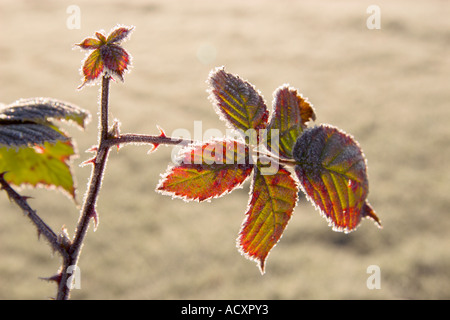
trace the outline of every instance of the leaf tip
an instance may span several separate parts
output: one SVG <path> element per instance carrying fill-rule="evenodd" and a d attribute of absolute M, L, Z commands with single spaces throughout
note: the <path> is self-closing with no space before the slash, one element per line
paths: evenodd
<path fill-rule="evenodd" d="M 265 273 L 265 264 L 267 259 L 268 253 L 264 256 L 259 256 L 246 250 L 245 245 L 243 242 L 243 237 L 242 230 L 236 242 L 236 245 L 240 254 L 242 255 L 247 259 L 256 262 L 257 267 L 262 275 L 266 274 Z"/>
<path fill-rule="evenodd" d="M 261 275 L 264 275 L 265 273 L 265 261 L 263 260 L 262 259 L 259 263 L 259 269 L 261 273 Z"/>
<path fill-rule="evenodd" d="M 95 165 L 96 161 L 96 157 L 94 157 L 85 161 L 80 164 L 80 167 L 83 167 L 89 165 Z"/>

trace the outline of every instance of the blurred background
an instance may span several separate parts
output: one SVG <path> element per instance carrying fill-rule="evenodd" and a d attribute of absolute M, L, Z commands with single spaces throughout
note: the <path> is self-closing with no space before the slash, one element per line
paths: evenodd
<path fill-rule="evenodd" d="M 98 205 L 100 223 L 96 233 L 90 228 L 80 260 L 81 288 L 73 291 L 72 299 L 450 299 L 450 147 L 450 78 L 450 5 L 448 1 L 340 1 L 223 1 L 142 1 L 23 1 L 1 0 L 0 8 L 0 102 L 10 103 L 19 98 L 43 96 L 69 101 L 92 112 L 93 118 L 86 131 L 66 127 L 76 140 L 80 155 L 73 163 L 78 186 L 77 200 L 81 205 L 91 167 L 78 167 L 92 155 L 84 152 L 96 143 L 98 87 L 88 86 L 79 91 L 81 62 L 86 54 L 72 46 L 101 29 L 107 32 L 117 24 L 132 25 L 136 28 L 124 46 L 133 57 L 131 72 L 125 75 L 125 83 L 113 83 L 110 90 L 111 118 L 120 119 L 122 132 L 158 134 L 157 124 L 169 134 L 179 129 L 194 130 L 194 121 L 202 121 L 203 132 L 211 128 L 225 131 L 225 124 L 217 117 L 208 99 L 206 80 L 211 69 L 221 66 L 254 84 L 271 108 L 273 91 L 285 82 L 296 88 L 316 107 L 317 123 L 330 123 L 353 135 L 359 142 L 368 160 L 370 189 L 369 199 L 385 227 L 379 230 L 370 220 L 364 220 L 355 232 L 348 234 L 334 232 L 309 202 L 303 199 L 299 203 L 281 240 L 269 255 L 265 275 L 261 275 L 255 263 L 240 256 L 235 243 L 248 201 L 249 183 L 225 197 L 206 203 L 188 203 L 155 193 L 154 188 L 170 162 L 172 147 L 162 147 L 150 155 L 148 146 L 127 146 L 111 153 Z M 46 299 L 55 295 L 55 285 L 38 279 L 53 275 L 61 264 L 25 216 L 2 192 L 0 196 L 0 299 Z M 78 218 L 78 209 L 71 200 L 55 190 L 35 190 L 24 188 L 19 192 L 34 197 L 29 203 L 56 232 L 65 224 L 71 237 Z M 379 267 L 381 288 L 370 290 L 367 286 L 371 264 Z M 372 13 L 366 11 L 373 3 L 380 9 L 380 29 L 369 29 Z"/>

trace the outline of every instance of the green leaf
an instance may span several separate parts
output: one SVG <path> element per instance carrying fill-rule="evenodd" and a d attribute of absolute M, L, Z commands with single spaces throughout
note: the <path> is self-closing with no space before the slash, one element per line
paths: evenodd
<path fill-rule="evenodd" d="M 334 127 L 326 125 L 322 125 L 304 131 L 294 146 L 293 155 L 296 162 L 295 170 L 304 191 L 308 197 L 316 206 L 327 220 L 334 230 L 348 232 L 355 230 L 363 217 L 371 218 L 380 226 L 380 221 L 367 201 L 368 189 L 368 184 L 366 160 L 358 143 L 349 135 Z"/>
<path fill-rule="evenodd" d="M 262 129 L 267 126 L 268 110 L 262 97 L 250 83 L 241 79 L 237 76 L 225 72 L 224 68 L 217 68 L 209 75 L 210 97 L 217 111 L 230 128 L 241 130 L 245 132 L 249 129 Z"/>
<path fill-rule="evenodd" d="M 269 150 L 278 150 L 279 155 L 286 158 L 292 158 L 292 150 L 294 145 L 298 138 L 306 128 L 306 123 L 311 120 L 315 120 L 315 114 L 312 105 L 301 95 L 296 90 L 285 85 L 277 89 L 274 94 L 274 108 L 267 130 L 267 145 Z M 275 137 L 272 130 L 278 130 L 278 135 Z"/>
<path fill-rule="evenodd" d="M 298 189 L 297 185 L 290 172 L 281 166 L 275 175 L 263 175 L 260 170 L 255 170 L 251 191 L 251 197 L 244 221 L 237 241 L 240 251 L 248 258 L 257 261 L 261 273 L 264 273 L 265 263 L 267 257 L 270 251 L 277 243 L 281 237 L 290 219 L 297 201 Z"/>
<path fill-rule="evenodd" d="M 230 192 L 243 184 L 253 169 L 253 165 L 249 163 L 249 151 L 246 146 L 236 141 L 230 140 L 225 140 L 221 141 L 212 141 L 197 145 L 182 150 L 180 159 L 178 159 L 178 165 L 170 167 L 157 186 L 157 191 L 174 197 L 178 197 L 188 200 L 202 201 L 218 197 Z"/>
<path fill-rule="evenodd" d="M 0 109 L 0 172 L 7 172 L 4 177 L 10 184 L 23 185 L 53 187 L 63 190 L 73 198 L 75 198 L 75 185 L 70 166 L 71 157 L 75 154 L 74 147 L 69 137 L 51 122 L 51 120 L 62 120 L 75 124 L 80 128 L 85 128 L 90 116 L 88 112 L 65 102 L 49 98 L 32 98 L 28 99 L 22 99 Z"/>
<path fill-rule="evenodd" d="M 54 187 L 63 190 L 75 200 L 75 185 L 70 166 L 70 159 L 75 153 L 73 145 L 70 141 L 59 141 L 53 144 L 45 142 L 43 146 L 27 147 L 16 148 L 18 149 L 4 147 L 0 148 L 0 172 L 6 172 L 5 179 L 8 183 L 20 186 L 25 184 L 33 187 L 42 186 L 49 188 Z"/>

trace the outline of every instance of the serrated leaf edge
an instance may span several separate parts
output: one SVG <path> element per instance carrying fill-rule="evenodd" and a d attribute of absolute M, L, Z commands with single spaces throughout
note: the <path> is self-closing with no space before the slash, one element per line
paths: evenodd
<path fill-rule="evenodd" d="M 242 237 L 242 233 L 248 218 L 248 214 L 253 198 L 254 185 L 256 178 L 256 170 L 253 170 L 253 174 L 250 188 L 249 193 L 249 197 L 247 207 L 245 211 L 245 217 L 241 225 L 238 235 L 236 239 L 236 246 L 239 253 L 247 259 L 256 263 L 262 275 L 265 273 L 265 265 L 268 259 L 270 254 L 273 250 L 278 244 L 281 240 L 288 227 L 295 209 L 298 203 L 298 191 L 296 194 L 295 201 L 293 205 L 290 213 L 290 217 L 280 237 L 270 250 L 268 252 L 266 256 L 263 260 L 259 259 L 258 257 L 252 256 L 248 253 L 244 251 L 244 249 L 240 243 Z M 289 173 L 289 175 L 293 180 L 296 190 L 298 190 L 300 184 L 295 175 L 289 170 L 283 166 L 279 166 Z"/>
<path fill-rule="evenodd" d="M 164 195 L 172 197 L 172 199 L 181 199 L 186 202 L 193 202 L 191 201 L 200 202 L 209 202 L 213 199 L 220 198 L 228 194 L 237 189 L 242 189 L 244 184 L 249 178 L 252 175 L 253 169 L 252 170 L 243 181 L 228 191 L 226 190 L 222 193 L 218 195 L 212 196 L 201 200 L 197 198 L 191 198 L 185 195 L 179 195 L 174 192 L 161 189 L 164 182 L 167 178 L 173 171 L 173 169 L 179 166 L 179 164 L 172 164 L 166 169 L 165 173 L 161 174 L 160 177 L 161 177 L 155 189 L 156 192 Z M 236 141 L 229 139 L 212 139 L 207 141 L 198 141 L 190 144 L 180 150 L 175 160 L 178 163 L 182 162 L 183 155 L 187 154 L 199 147 L 203 146 L 206 142 L 219 142 Z M 233 165 L 232 163 L 227 165 Z"/>
<path fill-rule="evenodd" d="M 226 127 L 233 130 L 235 132 L 242 134 L 243 129 L 237 128 L 231 123 L 229 119 L 227 119 L 224 113 L 221 109 L 215 96 L 214 92 L 214 88 L 211 82 L 214 75 L 221 71 L 222 71 L 228 74 L 224 66 L 219 66 L 210 71 L 209 75 L 206 81 L 207 85 L 207 89 L 206 91 L 208 95 L 208 99 L 213 106 L 216 113 L 221 121 L 225 122 Z M 239 78 L 253 88 L 255 92 L 259 95 L 263 102 L 266 107 L 266 111 L 267 117 L 264 128 L 258 128 L 263 129 L 268 126 L 268 122 L 269 112 L 267 108 L 265 99 L 260 90 L 257 89 L 252 83 L 247 80 L 240 77 L 232 74 L 234 76 Z M 247 130 L 251 130 L 256 128 L 247 128 Z"/>
<path fill-rule="evenodd" d="M 73 191 L 72 193 L 65 189 L 64 187 L 46 183 L 42 182 L 38 182 L 35 184 L 24 182 L 18 185 L 12 182 L 5 178 L 6 181 L 11 184 L 17 186 L 21 190 L 24 188 L 34 189 L 38 188 L 45 189 L 51 191 L 57 191 L 59 192 L 71 200 L 78 206 L 77 193 L 77 182 L 76 178 L 74 174 L 73 163 L 74 159 L 78 158 L 79 156 L 77 149 L 76 143 L 71 139 L 69 139 L 73 149 L 74 154 L 67 156 L 66 160 L 62 161 L 63 163 L 69 170 L 73 185 Z M 50 144 L 54 144 L 58 142 L 52 143 L 48 142 Z M 33 148 L 31 147 L 23 147 L 26 148 Z M 60 141 L 63 142 L 68 142 L 66 141 Z"/>
<path fill-rule="evenodd" d="M 30 119 L 23 118 L 24 121 L 29 121 L 34 122 L 38 124 L 45 125 L 47 121 L 52 120 L 61 121 L 59 122 L 74 124 L 80 129 L 85 129 L 87 125 L 91 119 L 91 115 L 88 111 L 83 109 L 76 105 L 63 100 L 47 97 L 31 97 L 29 98 L 21 98 L 7 105 L 1 105 L 0 112 L 0 117 L 5 110 L 12 108 L 30 107 L 35 106 L 41 104 L 47 105 L 51 108 L 53 104 L 60 108 L 70 113 L 76 113 L 80 114 L 80 118 L 82 119 L 82 123 L 70 118 L 68 119 L 64 118 L 64 117 L 46 116 L 42 119 L 36 119 L 38 118 Z M 8 117 L 3 119 L 8 120 Z M 73 110 L 66 110 L 71 109 Z"/>
<path fill-rule="evenodd" d="M 327 215 L 322 209 L 306 191 L 302 183 L 295 173 L 294 177 L 297 181 L 300 189 L 304 194 L 306 198 L 327 222 L 329 227 L 331 227 L 333 231 L 338 232 L 342 232 L 347 234 L 353 232 L 357 230 L 361 224 L 362 219 L 370 219 L 375 222 L 378 227 L 382 227 L 381 226 L 380 220 L 376 221 L 373 217 L 367 216 L 363 216 L 362 212 L 364 204 L 367 203 L 368 205 L 368 199 L 369 189 L 367 189 L 367 195 L 361 207 L 361 215 L 360 220 L 356 226 L 351 229 L 344 227 L 340 227 L 335 224 L 332 218 L 327 216 Z M 355 144 L 360 150 L 364 163 L 366 170 L 367 180 L 369 180 L 368 166 L 368 162 L 366 157 L 361 147 L 359 142 L 354 138 L 354 136 L 346 132 L 335 126 L 325 123 L 315 127 L 324 127 L 328 128 L 333 129 L 346 136 L 353 140 Z"/>

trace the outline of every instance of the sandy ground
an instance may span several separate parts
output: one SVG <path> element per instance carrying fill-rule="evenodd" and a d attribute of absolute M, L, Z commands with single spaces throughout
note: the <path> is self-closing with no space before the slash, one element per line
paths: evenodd
<path fill-rule="evenodd" d="M 211 203 L 186 203 L 154 193 L 155 186 L 169 163 L 172 149 L 164 147 L 148 156 L 148 147 L 128 146 L 111 154 L 99 202 L 100 225 L 95 233 L 90 229 L 80 260 L 81 288 L 73 292 L 73 299 L 450 299 L 450 293 L 450 192 L 449 147 L 450 4 L 446 1 L 377 1 L 381 14 L 381 30 L 368 30 L 366 22 L 370 14 L 365 11 L 374 1 L 345 1 L 338 5 L 333 1 L 142 1 L 22 1 L 2 0 L 0 6 L 0 101 L 7 104 L 21 97 L 47 96 L 72 102 L 90 111 L 95 117 L 85 132 L 67 127 L 77 141 L 80 157 L 73 162 L 81 203 L 90 169 L 77 166 L 91 155 L 83 152 L 96 142 L 98 87 L 75 90 L 82 80 L 79 71 L 84 54 L 72 46 L 98 30 L 108 31 L 117 24 L 134 25 L 135 29 L 125 48 L 133 55 L 133 66 L 124 83 L 114 83 L 111 88 L 111 116 L 120 119 L 123 132 L 158 134 L 157 124 L 169 134 L 180 128 L 193 131 L 195 121 L 202 121 L 203 130 L 211 129 L 226 130 L 207 99 L 206 80 L 211 69 L 223 65 L 229 71 L 249 80 L 262 92 L 270 107 L 274 89 L 285 83 L 297 88 L 315 105 L 318 123 L 330 123 L 355 136 L 369 161 L 370 200 L 385 227 L 381 230 L 367 220 L 352 234 L 335 233 L 306 200 L 300 202 L 282 239 L 269 256 L 265 275 L 261 276 L 255 264 L 239 255 L 235 242 L 247 206 L 249 185 Z M 5 194 L 0 194 L 0 299 L 45 299 L 55 295 L 55 286 L 38 279 L 55 274 L 60 263 L 17 207 L 10 203 Z M 70 200 L 56 191 L 24 189 L 20 192 L 35 197 L 30 203 L 55 231 L 66 225 L 72 236 L 79 211 Z M 379 266 L 381 289 L 367 288 L 371 265 Z M 81 12 L 79 29 L 68 28 L 71 4 L 77 6 Z"/>

